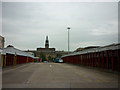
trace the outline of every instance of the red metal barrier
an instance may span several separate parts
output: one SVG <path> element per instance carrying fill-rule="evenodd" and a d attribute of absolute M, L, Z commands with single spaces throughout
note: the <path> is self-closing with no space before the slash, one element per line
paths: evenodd
<path fill-rule="evenodd" d="M 112 65 L 111 66 L 113 71 L 114 69 L 114 60 L 113 51 L 111 51 L 111 59 Z"/>
<path fill-rule="evenodd" d="M 92 67 L 94 67 L 94 53 L 92 53 Z"/>
<path fill-rule="evenodd" d="M 86 65 L 84 66 L 97 67 L 104 69 L 102 70 L 107 69 L 116 70 L 120 72 L 120 55 L 119 57 L 120 53 L 120 49 L 118 50 L 109 50 L 105 51 L 105 50 L 100 52 L 96 52 L 92 53 L 94 52 L 89 53 L 76 55 L 72 56 L 69 56 L 62 58 L 64 62 L 73 64 Z"/>
<path fill-rule="evenodd" d="M 12 54 L 6 54 L 6 66 L 8 66 L 13 65 L 14 59 L 14 55 Z"/>
<path fill-rule="evenodd" d="M 104 70 L 104 50 L 102 53 L 102 67 Z"/>
<path fill-rule="evenodd" d="M 100 67 L 100 52 L 98 52 L 98 67 Z"/>
<path fill-rule="evenodd" d="M 88 54 L 89 66 L 91 66 L 91 63 L 90 54 Z"/>
<path fill-rule="evenodd" d="M 118 49 L 118 70 L 120 73 L 120 49 Z"/>
<path fill-rule="evenodd" d="M 27 63 L 27 58 L 28 57 L 24 56 L 17 55 L 17 64 Z"/>
<path fill-rule="evenodd" d="M 108 59 L 109 55 L 108 57 L 108 51 L 106 51 L 106 69 L 108 69 Z"/>
<path fill-rule="evenodd" d="M 95 51 L 93 54 L 93 66 L 94 68 L 96 63 L 95 56 Z"/>

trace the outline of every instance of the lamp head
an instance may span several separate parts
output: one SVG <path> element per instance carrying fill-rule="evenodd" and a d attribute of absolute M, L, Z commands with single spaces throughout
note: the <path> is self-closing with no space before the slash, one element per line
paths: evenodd
<path fill-rule="evenodd" d="M 67 27 L 67 29 L 70 29 L 70 27 Z"/>

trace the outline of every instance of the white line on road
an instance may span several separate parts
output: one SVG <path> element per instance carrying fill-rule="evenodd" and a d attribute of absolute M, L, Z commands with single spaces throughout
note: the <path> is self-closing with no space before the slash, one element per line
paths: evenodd
<path fill-rule="evenodd" d="M 27 80 L 23 83 L 26 84 L 31 83 L 29 82 L 31 81 Z"/>
<path fill-rule="evenodd" d="M 52 67 L 52 65 L 49 66 Z"/>

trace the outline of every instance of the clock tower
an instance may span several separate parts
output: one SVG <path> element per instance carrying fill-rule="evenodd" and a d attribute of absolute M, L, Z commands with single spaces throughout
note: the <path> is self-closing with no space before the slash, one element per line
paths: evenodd
<path fill-rule="evenodd" d="M 48 36 L 46 36 L 45 47 L 45 48 L 49 48 L 49 43 Z"/>

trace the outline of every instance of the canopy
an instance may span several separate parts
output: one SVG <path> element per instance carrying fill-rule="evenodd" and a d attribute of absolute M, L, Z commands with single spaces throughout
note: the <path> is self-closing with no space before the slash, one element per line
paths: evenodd
<path fill-rule="evenodd" d="M 13 46 L 9 46 L 7 47 L 2 50 L 2 54 L 5 55 L 7 54 L 5 53 L 17 55 L 26 56 L 34 58 L 34 56 L 29 53 L 25 52 L 15 48 Z"/>

